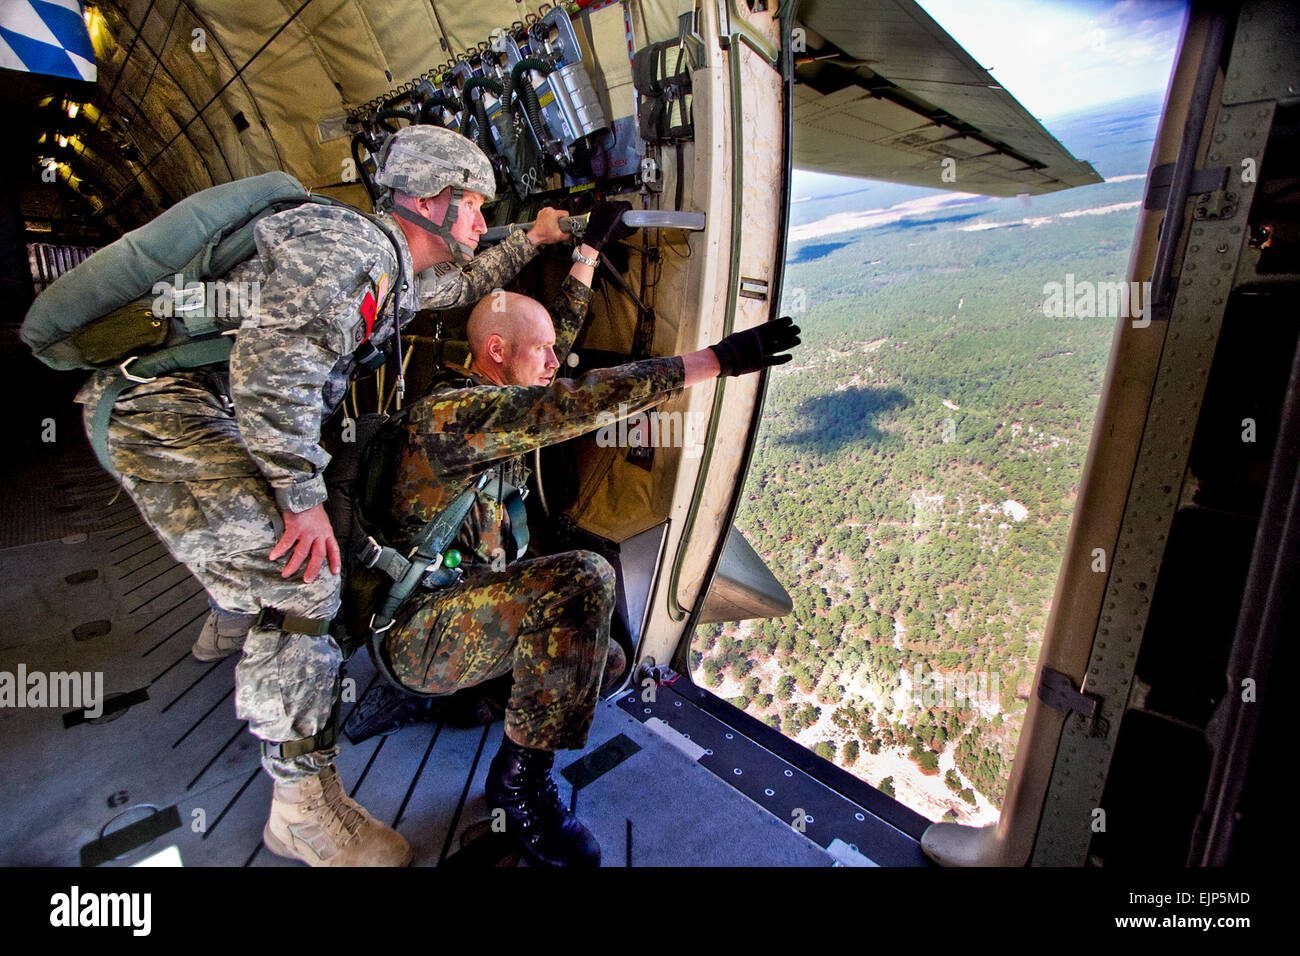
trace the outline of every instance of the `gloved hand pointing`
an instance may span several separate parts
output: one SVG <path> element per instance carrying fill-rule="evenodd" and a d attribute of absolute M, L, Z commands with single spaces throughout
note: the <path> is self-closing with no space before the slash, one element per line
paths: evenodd
<path fill-rule="evenodd" d="M 722 376 L 732 376 L 745 374 L 790 361 L 792 356 L 788 354 L 779 354 L 801 344 L 799 327 L 795 325 L 790 317 L 786 316 L 749 329 L 730 334 L 716 344 L 709 346 L 718 358 Z"/>

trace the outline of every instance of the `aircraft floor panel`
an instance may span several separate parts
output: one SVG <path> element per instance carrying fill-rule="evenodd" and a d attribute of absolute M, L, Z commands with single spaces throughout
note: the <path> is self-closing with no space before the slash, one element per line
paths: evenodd
<path fill-rule="evenodd" d="M 639 721 L 644 721 L 670 740 L 677 737 L 679 746 L 694 753 L 698 764 L 748 797 L 782 823 L 797 828 L 815 845 L 824 848 L 846 866 L 929 866 L 916 837 L 816 779 L 698 705 L 695 699 L 707 691 L 688 685 L 682 676 L 670 683 L 659 684 L 651 700 L 642 692 L 625 691 L 617 699 L 618 706 Z"/>
<path fill-rule="evenodd" d="M 200 663 L 188 653 L 207 613 L 206 595 L 133 512 L 103 527 L 35 543 L 12 537 L 0 552 L 0 669 L 17 684 L 19 675 L 86 674 L 90 692 L 99 679 L 103 716 L 88 719 L 80 700 L 24 697 L 23 706 L 0 706 L 0 801 L 0 865 L 129 865 L 172 845 L 186 865 L 295 865 L 263 849 L 261 840 L 272 784 L 260 769 L 257 744 L 233 710 L 234 656 L 214 663 Z M 563 800 L 570 801 L 604 847 L 605 865 L 828 865 L 832 856 L 680 750 L 673 742 L 607 700 L 599 706 L 586 750 L 558 754 L 556 777 Z M 499 838 L 492 834 L 483 788 L 489 762 L 501 743 L 500 721 L 484 728 L 422 723 L 355 745 L 343 738 L 339 766 L 345 785 L 377 818 L 395 826 L 412 843 L 416 865 L 492 863 L 504 856 Z M 363 652 L 346 665 L 344 715 L 377 676 Z"/>

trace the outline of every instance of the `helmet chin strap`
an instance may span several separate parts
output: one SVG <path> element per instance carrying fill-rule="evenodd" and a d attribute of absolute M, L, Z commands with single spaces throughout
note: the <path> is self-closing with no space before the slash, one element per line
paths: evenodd
<path fill-rule="evenodd" d="M 430 219 L 394 202 L 391 205 L 391 213 L 438 237 L 446 243 L 453 259 L 460 266 L 468 265 L 473 259 L 473 249 L 453 236 L 448 221 L 454 209 L 459 217 L 460 204 L 464 196 L 464 190 L 452 185 L 449 204 L 444 214 L 442 223 L 435 223 Z"/>

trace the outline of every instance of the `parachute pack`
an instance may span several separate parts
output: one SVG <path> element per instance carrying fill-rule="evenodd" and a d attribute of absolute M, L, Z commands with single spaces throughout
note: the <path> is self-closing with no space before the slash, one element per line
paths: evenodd
<path fill-rule="evenodd" d="M 678 143 L 693 140 L 694 134 L 691 62 L 685 43 L 678 38 L 652 44 L 635 53 L 633 64 L 634 83 L 638 96 L 639 133 L 645 142 L 655 144 Z"/>
<path fill-rule="evenodd" d="M 312 195 L 295 177 L 276 171 L 215 186 L 191 195 L 147 223 L 100 250 L 52 283 L 34 302 L 21 325 L 20 336 L 41 362 L 60 370 L 118 367 L 120 372 L 103 395 L 92 417 L 90 441 L 103 467 L 113 473 L 107 450 L 107 428 L 115 400 L 124 389 L 170 372 L 227 362 L 238 320 L 207 285 L 255 255 L 254 229 L 261 218 L 307 202 L 344 206 L 376 224 L 398 246 L 389 226 L 360 210 L 327 197 Z M 404 275 L 388 291 L 395 312 Z"/>
<path fill-rule="evenodd" d="M 161 283 L 173 283 L 184 289 L 219 277 L 255 253 L 253 230 L 260 217 L 309 200 L 309 193 L 294 177 L 282 172 L 273 172 L 212 187 L 187 197 L 147 223 L 100 250 L 52 283 L 32 304 L 19 333 L 39 360 L 56 369 L 97 368 L 115 364 L 140 351 L 155 351 L 182 334 L 190 338 L 212 332 L 217 324 L 203 309 L 178 310 L 179 328 L 173 328 L 150 309 Z"/>

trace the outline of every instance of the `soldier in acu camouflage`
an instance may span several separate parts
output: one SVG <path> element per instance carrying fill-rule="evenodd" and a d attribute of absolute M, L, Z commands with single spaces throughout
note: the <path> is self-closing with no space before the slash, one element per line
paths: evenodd
<path fill-rule="evenodd" d="M 478 207 L 495 193 L 491 165 L 472 143 L 448 130 L 410 126 L 394 136 L 378 181 L 394 187 L 382 227 L 346 208 L 307 204 L 267 217 L 256 226 L 257 255 L 224 278 L 259 283 L 261 304 L 242 319 L 228 366 L 178 372 L 135 385 L 121 393 L 115 404 L 107 438 L 112 464 L 149 525 L 204 586 L 225 632 L 230 620 L 262 618 L 247 634 L 236 673 L 236 712 L 263 743 L 263 766 L 277 783 L 264 839 L 273 851 L 317 865 L 400 864 L 410 861 L 409 845 L 345 795 L 332 765 L 337 752 L 332 716 L 338 698 L 339 646 L 324 630 L 340 606 L 340 553 L 323 506 L 326 494 L 322 473 L 330 457 L 319 446 L 321 423 L 341 402 L 362 349 L 379 348 L 419 309 L 468 305 L 514 277 L 542 243 L 561 241 L 560 210 L 543 209 L 530 233 L 519 231 L 471 263 L 469 257 L 486 227 Z M 114 371 L 95 374 L 79 395 L 89 420 Z M 390 293 L 397 297 L 397 317 L 385 304 Z"/>
<path fill-rule="evenodd" d="M 525 559 L 511 552 L 515 532 L 498 496 L 479 491 L 456 542 L 468 570 L 458 585 L 409 597 L 383 641 L 382 651 L 394 676 L 409 688 L 422 693 L 446 693 L 507 673 L 514 675 L 503 742 L 488 771 L 488 806 L 505 810 L 508 831 L 531 862 L 543 866 L 599 865 L 600 849 L 592 834 L 562 805 L 550 773 L 556 750 L 585 747 L 600 692 L 615 598 L 615 573 L 605 558 L 586 550 Z M 687 355 L 655 358 L 588 372 L 576 380 L 552 378 L 568 354 L 586 315 L 599 248 L 630 233 L 621 218 L 628 203 L 600 203 L 593 208 L 584 238 L 550 315 L 533 299 L 498 290 L 476 306 L 468 325 L 472 360 L 468 369 L 449 367 L 408 411 L 393 491 L 393 515 L 408 540 L 488 471 L 518 487 L 527 479 L 521 455 L 596 430 L 610 415 L 629 416 L 664 401 L 683 387 L 723 374 L 739 374 L 790 359 L 774 354 L 799 342 L 788 319 L 730 337 L 716 346 Z"/>

